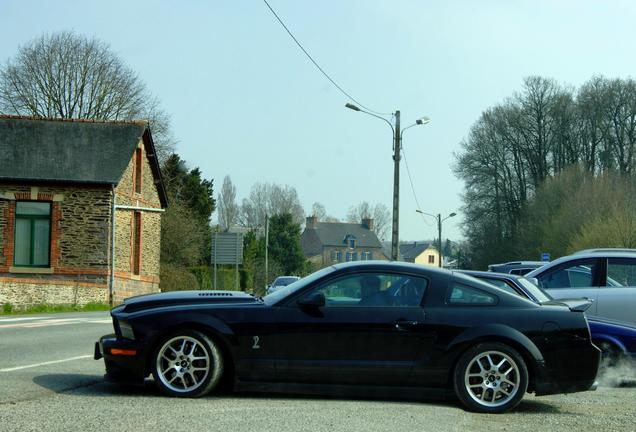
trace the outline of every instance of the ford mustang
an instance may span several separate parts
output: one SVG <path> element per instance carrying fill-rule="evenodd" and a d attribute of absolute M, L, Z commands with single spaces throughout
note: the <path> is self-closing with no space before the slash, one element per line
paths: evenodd
<path fill-rule="evenodd" d="M 590 331 L 580 302 L 540 304 L 457 272 L 406 263 L 371 261 L 334 265 L 318 271 L 261 299 L 243 292 L 219 291 L 183 291 L 132 297 L 111 311 L 115 333 L 101 338 L 95 345 L 95 359 L 104 358 L 107 379 L 142 382 L 151 374 L 161 391 L 171 396 L 200 397 L 227 384 L 245 390 L 345 394 L 350 390 L 364 395 L 422 393 L 431 390 L 454 394 L 469 410 L 498 413 L 514 408 L 528 391 L 538 395 L 593 390 L 601 353 L 591 342 Z"/>

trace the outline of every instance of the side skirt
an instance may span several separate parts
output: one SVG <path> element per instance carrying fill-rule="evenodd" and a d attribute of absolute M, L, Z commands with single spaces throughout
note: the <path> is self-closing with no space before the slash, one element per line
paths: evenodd
<path fill-rule="evenodd" d="M 385 399 L 418 401 L 416 400 L 448 399 L 454 397 L 454 392 L 449 389 L 437 388 L 415 387 L 374 386 L 358 385 L 309 384 L 308 384 L 235 381 L 233 392 L 237 393 L 245 392 L 266 393 L 272 393 L 296 395 L 323 396 L 366 399 Z"/>

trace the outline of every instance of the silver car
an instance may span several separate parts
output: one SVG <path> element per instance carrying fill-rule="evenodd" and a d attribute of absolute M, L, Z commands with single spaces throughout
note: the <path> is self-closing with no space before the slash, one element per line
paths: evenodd
<path fill-rule="evenodd" d="M 595 249 L 581 252 L 560 258 L 525 275 L 537 279 L 540 287 L 544 289 L 555 298 L 577 298 L 584 297 L 594 301 L 586 313 L 591 316 L 598 316 L 636 324 L 636 250 Z"/>

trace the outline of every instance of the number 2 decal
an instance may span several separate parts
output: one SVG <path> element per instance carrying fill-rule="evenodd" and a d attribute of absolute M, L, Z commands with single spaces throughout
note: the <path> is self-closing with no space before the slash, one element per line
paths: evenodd
<path fill-rule="evenodd" d="M 253 344 L 252 349 L 260 349 L 259 340 L 260 340 L 259 336 L 253 336 Z"/>

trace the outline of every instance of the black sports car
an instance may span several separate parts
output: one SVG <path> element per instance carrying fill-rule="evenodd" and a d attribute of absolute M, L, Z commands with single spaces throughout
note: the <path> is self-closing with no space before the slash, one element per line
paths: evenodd
<path fill-rule="evenodd" d="M 402 392 L 434 389 L 453 391 L 467 408 L 483 412 L 501 412 L 515 407 L 527 391 L 541 395 L 589 390 L 594 388 L 601 353 L 592 343 L 585 315 L 576 306 L 565 303 L 541 305 L 459 273 L 421 265 L 371 261 L 336 265 L 321 270 L 263 298 L 255 297 L 243 292 L 213 291 L 172 292 L 130 298 L 111 312 L 116 334 L 103 336 L 95 346 L 95 359 L 104 357 L 108 379 L 141 381 L 151 374 L 162 391 L 173 396 L 195 397 L 205 395 L 225 381 L 243 389 L 277 391 L 346 393 L 347 389 L 363 390 L 367 394 L 377 394 L 381 390 Z"/>

